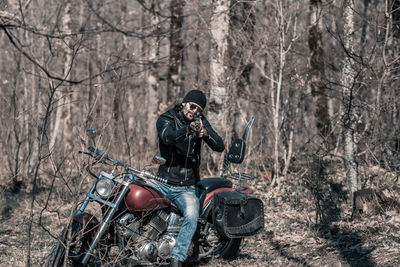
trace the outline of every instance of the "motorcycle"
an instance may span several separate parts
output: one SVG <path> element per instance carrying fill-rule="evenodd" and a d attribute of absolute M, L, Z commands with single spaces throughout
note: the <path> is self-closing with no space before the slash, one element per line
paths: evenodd
<path fill-rule="evenodd" d="M 183 220 L 182 215 L 177 206 L 152 186 L 152 180 L 167 182 L 167 180 L 154 174 L 149 170 L 149 166 L 164 164 L 166 160 L 156 154 L 144 169 L 137 169 L 121 161 L 115 159 L 105 152 L 97 148 L 95 142 L 95 130 L 89 128 L 87 132 L 91 143 L 86 152 L 81 152 L 95 159 L 94 163 L 99 163 L 111 165 L 112 172 L 100 171 L 97 175 L 87 168 L 95 180 L 76 212 L 70 225 L 66 226 L 54 244 L 47 259 L 46 266 L 62 266 L 65 262 L 69 265 L 76 266 L 122 265 L 137 266 L 149 265 L 154 266 L 168 265 L 170 258 L 170 254 L 175 244 Z M 188 259 L 198 263 L 216 257 L 227 259 L 234 259 L 238 256 L 241 243 L 245 237 L 257 234 L 264 228 L 263 208 L 261 200 L 257 198 L 251 188 L 240 184 L 244 181 L 256 177 L 240 172 L 240 165 L 243 160 L 245 148 L 254 116 L 246 125 L 241 138 L 234 141 L 227 155 L 224 169 L 219 177 L 201 179 L 196 186 L 199 192 L 200 208 L 200 215 L 196 232 L 189 250 Z M 99 217 L 86 210 L 90 203 L 98 203 L 101 211 Z M 238 173 L 225 174 L 231 163 L 239 164 Z M 235 179 L 236 186 L 227 178 Z M 255 204 L 258 208 L 255 213 Z M 246 132 L 247 138 L 243 139 Z M 219 201 L 215 200 L 220 195 Z"/>

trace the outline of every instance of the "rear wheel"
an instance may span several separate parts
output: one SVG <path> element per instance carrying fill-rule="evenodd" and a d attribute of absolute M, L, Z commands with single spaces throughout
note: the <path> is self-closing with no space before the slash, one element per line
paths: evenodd
<path fill-rule="evenodd" d="M 56 266 L 63 266 L 65 260 L 67 261 L 67 266 L 78 266 L 80 261 L 87 250 L 89 246 L 89 236 L 78 222 L 73 222 L 71 227 L 66 227 L 61 233 L 58 239 L 54 243 L 49 255 L 45 267 Z M 68 253 L 68 257 L 66 260 L 65 257 L 66 251 L 69 235 L 69 231 L 71 231 Z"/>
<path fill-rule="evenodd" d="M 213 257 L 220 258 L 228 260 L 232 260 L 237 258 L 239 253 L 241 244 L 242 238 L 235 239 L 227 238 L 222 238 L 214 229 L 210 227 L 208 233 L 200 243 L 199 246 L 200 258 L 206 258 Z"/>
<path fill-rule="evenodd" d="M 241 242 L 242 240 L 241 238 L 239 239 L 231 239 L 221 240 L 222 245 L 220 249 L 218 250 L 217 254 L 220 258 L 228 260 L 233 260 L 237 258 L 239 254 Z"/>

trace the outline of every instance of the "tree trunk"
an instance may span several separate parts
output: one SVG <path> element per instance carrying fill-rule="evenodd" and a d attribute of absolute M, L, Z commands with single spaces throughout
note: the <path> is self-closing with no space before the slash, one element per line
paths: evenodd
<path fill-rule="evenodd" d="M 393 65 L 392 77 L 399 77 L 400 71 L 400 60 L 399 62 L 400 54 L 400 0 L 387 0 L 392 2 L 391 10 L 392 16 L 392 22 L 393 42 L 391 51 L 394 64 Z M 396 140 L 392 144 L 392 150 L 398 152 L 400 149 L 400 138 L 398 133 L 400 132 L 399 118 L 400 114 L 400 101 L 394 101 L 393 109 L 391 113 L 391 121 L 393 126 L 391 132 L 392 140 Z M 399 84 L 398 79 L 394 79 L 389 87 L 394 89 L 393 94 L 393 99 L 400 99 L 400 95 Z"/>
<path fill-rule="evenodd" d="M 353 51 L 353 43 L 354 23 L 353 19 L 354 5 L 352 0 L 345 0 L 343 18 L 344 16 L 344 27 L 343 44 L 346 51 L 345 56 L 343 60 L 342 75 L 343 101 L 343 107 L 344 111 L 343 118 L 343 125 L 344 145 L 346 176 L 348 188 L 351 200 L 353 197 L 353 193 L 361 188 L 358 172 L 358 165 L 356 157 L 356 144 L 354 138 L 354 108 L 353 103 L 354 97 L 353 92 L 356 76 L 352 60 L 348 54 Z"/>
<path fill-rule="evenodd" d="M 225 63 L 228 46 L 229 20 L 229 13 L 230 1 L 224 0 L 215 0 L 213 12 L 210 23 L 211 33 L 211 41 L 212 45 L 210 53 L 210 91 L 208 116 L 209 120 L 217 132 L 219 134 L 224 138 L 226 135 L 227 125 L 226 120 L 227 110 L 226 112 L 228 97 L 228 90 L 227 75 L 225 72 Z M 218 166 L 222 163 L 221 159 L 213 158 L 214 163 Z"/>
<path fill-rule="evenodd" d="M 365 53 L 365 43 L 367 36 L 367 30 L 369 26 L 369 22 L 368 24 L 367 20 L 364 20 L 362 25 L 360 43 L 361 51 L 361 55 L 362 57 Z M 367 18 L 368 14 L 369 9 L 370 10 L 369 6 L 370 2 L 370 0 L 364 0 L 364 4 L 363 17 Z"/>
<path fill-rule="evenodd" d="M 148 43 L 148 49 L 147 54 L 148 66 L 147 73 L 146 96 L 147 118 L 147 128 L 146 137 L 149 151 L 154 151 L 155 149 L 157 138 L 156 129 L 156 125 L 158 106 L 159 101 L 158 92 L 158 83 L 159 77 L 158 70 L 158 66 L 157 62 L 159 53 L 159 45 L 160 39 L 159 35 L 158 30 L 153 31 L 153 36 L 149 38 Z M 159 16 L 154 11 L 150 19 L 151 26 L 153 29 L 157 29 L 159 23 Z M 155 1 L 152 5 L 153 12 L 155 8 Z"/>
<path fill-rule="evenodd" d="M 167 89 L 167 103 L 176 99 L 180 94 L 180 66 L 183 43 L 181 36 L 183 18 L 182 15 L 183 5 L 182 0 L 172 0 L 170 6 L 171 11 L 170 34 L 170 50 L 169 59 L 168 76 L 167 80 L 168 84 Z"/>
<path fill-rule="evenodd" d="M 324 52 L 322 40 L 322 34 L 319 27 L 322 17 L 320 14 L 321 10 L 320 8 L 321 0 L 310 0 L 310 18 L 311 24 L 309 27 L 309 37 L 308 42 L 310 51 L 311 79 L 311 86 L 312 94 L 315 100 L 315 111 L 316 125 L 318 130 L 326 145 L 328 151 L 334 148 L 336 142 L 332 132 L 331 132 L 327 95 L 325 81 L 325 65 Z"/>
<path fill-rule="evenodd" d="M 392 28 L 393 34 L 395 38 L 400 38 L 400 0 L 389 0 L 387 1 L 391 2 L 391 6 L 390 10 L 392 14 Z"/>
<path fill-rule="evenodd" d="M 385 213 L 387 211 L 393 209 L 399 211 L 400 209 L 400 204 L 397 196 L 394 190 L 390 189 L 386 189 L 382 191 L 379 191 L 371 189 L 365 189 L 354 192 L 353 203 L 353 209 L 351 219 L 358 219 Z"/>
<path fill-rule="evenodd" d="M 272 103 L 273 121 L 274 143 L 274 176 L 272 182 L 272 186 L 279 186 L 279 176 L 280 172 L 279 155 L 280 130 L 281 115 L 280 107 L 281 109 L 281 96 L 283 77 L 283 71 L 285 66 L 286 60 L 285 42 L 284 21 L 283 7 L 281 2 L 277 4 L 278 11 L 277 24 L 278 22 L 279 33 L 278 31 L 279 36 L 278 67 L 277 79 L 276 84 L 271 83 L 271 95 Z M 271 71 L 271 77 L 274 77 L 272 69 Z M 272 89 L 276 87 L 276 90 Z"/>
<path fill-rule="evenodd" d="M 71 125 L 70 120 L 71 120 L 70 107 L 70 97 L 68 93 L 67 94 L 60 92 L 56 94 L 58 97 L 58 101 L 56 104 L 56 116 L 54 121 L 53 132 L 51 136 L 50 146 L 49 147 L 50 151 L 54 148 L 57 139 L 63 140 L 63 147 L 60 147 L 61 151 L 66 148 L 68 142 L 64 142 L 64 138 L 70 137 L 68 133 L 69 129 L 65 129 Z M 63 32 L 67 33 L 70 32 L 71 17 L 70 15 L 71 3 L 67 2 L 64 9 L 61 23 Z M 66 80 L 70 72 L 71 68 L 70 64 L 72 55 L 69 47 L 68 48 L 65 45 L 63 63 L 64 61 L 63 76 Z"/>
<path fill-rule="evenodd" d="M 104 87 L 103 82 L 101 76 L 97 76 L 94 80 L 95 84 L 93 98 L 94 99 L 93 104 L 94 111 L 93 113 L 95 122 L 102 119 L 106 116 L 104 101 L 105 101 L 104 92 Z M 92 60 L 94 64 L 92 64 L 94 73 L 101 72 L 104 67 L 105 69 L 106 61 L 105 56 L 102 50 L 105 46 L 106 40 L 99 35 L 96 36 L 95 47 Z M 95 8 L 99 10 L 99 15 L 103 17 L 104 15 L 105 0 L 94 1 L 95 5 Z M 94 19 L 94 23 L 99 24 Z"/>

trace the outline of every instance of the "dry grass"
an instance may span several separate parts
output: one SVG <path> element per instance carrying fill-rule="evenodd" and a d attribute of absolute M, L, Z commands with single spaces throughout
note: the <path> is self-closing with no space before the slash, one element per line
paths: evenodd
<path fill-rule="evenodd" d="M 383 215 L 366 218 L 356 221 L 350 221 L 351 207 L 346 200 L 344 189 L 337 185 L 344 184 L 342 175 L 335 173 L 324 181 L 312 180 L 302 177 L 293 176 L 282 180 L 280 187 L 270 188 L 266 182 L 260 181 L 251 182 L 251 185 L 263 200 L 265 205 L 265 230 L 257 236 L 247 239 L 243 242 L 240 257 L 236 261 L 213 260 L 202 266 L 362 266 L 400 266 L 400 214 L 390 210 Z M 47 232 L 57 235 L 68 220 L 72 205 L 68 197 L 59 195 L 51 198 L 47 210 L 42 210 L 48 194 L 44 191 L 37 196 L 33 229 L 32 254 L 32 266 L 38 266 L 42 265 L 54 239 Z M 27 228 L 29 216 L 29 198 L 23 192 L 7 201 L 19 201 L 19 205 L 13 207 L 10 212 L 1 218 L 0 225 L 0 266 L 25 266 L 27 254 Z M 3 191 L 2 210 L 5 204 Z M 317 212 L 317 207 L 323 209 L 322 213 Z M 39 217 L 41 221 L 39 226 Z"/>

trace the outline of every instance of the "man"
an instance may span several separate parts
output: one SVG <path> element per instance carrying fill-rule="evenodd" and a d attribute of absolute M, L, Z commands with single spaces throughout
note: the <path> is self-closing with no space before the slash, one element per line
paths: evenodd
<path fill-rule="evenodd" d="M 166 163 L 159 167 L 158 176 L 168 179 L 167 183 L 157 182 L 159 189 L 178 206 L 184 217 L 183 225 L 178 235 L 176 243 L 171 254 L 171 266 L 182 266 L 182 262 L 186 260 L 188 250 L 193 236 L 196 230 L 199 213 L 199 202 L 194 185 L 200 180 L 199 172 L 201 143 L 204 141 L 212 149 L 221 153 L 224 149 L 224 143 L 221 137 L 214 131 L 209 123 L 202 113 L 206 106 L 206 97 L 202 91 L 198 90 L 192 90 L 186 94 L 182 102 L 166 112 L 159 117 L 156 124 L 159 138 L 159 145 L 161 156 L 166 159 Z M 194 119 L 200 117 L 199 121 Z"/>

